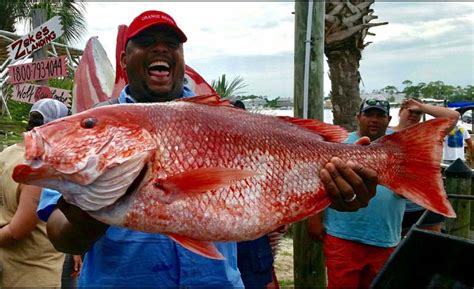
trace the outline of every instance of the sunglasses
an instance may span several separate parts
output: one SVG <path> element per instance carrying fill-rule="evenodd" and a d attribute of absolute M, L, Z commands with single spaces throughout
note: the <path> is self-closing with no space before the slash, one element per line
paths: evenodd
<path fill-rule="evenodd" d="M 369 99 L 365 100 L 365 102 L 367 105 L 374 106 L 376 105 L 383 106 L 387 107 L 389 104 L 389 102 L 385 100 L 372 99 Z"/>

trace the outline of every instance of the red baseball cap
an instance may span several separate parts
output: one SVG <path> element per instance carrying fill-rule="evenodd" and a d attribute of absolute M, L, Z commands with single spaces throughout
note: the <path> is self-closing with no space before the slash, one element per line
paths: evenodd
<path fill-rule="evenodd" d="M 187 37 L 177 25 L 173 18 L 167 14 L 163 12 L 154 10 L 150 10 L 142 13 L 133 20 L 129 26 L 126 33 L 126 42 L 144 30 L 152 26 L 157 25 L 163 25 L 167 26 L 176 32 L 177 35 L 181 42 L 183 43 L 187 41 Z"/>

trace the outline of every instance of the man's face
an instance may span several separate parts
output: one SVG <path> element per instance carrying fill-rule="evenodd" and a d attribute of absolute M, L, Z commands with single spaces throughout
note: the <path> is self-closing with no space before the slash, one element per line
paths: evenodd
<path fill-rule="evenodd" d="M 371 141 L 373 141 L 385 135 L 386 130 L 391 119 L 391 117 L 381 110 L 376 108 L 372 108 L 360 113 L 357 116 L 358 123 L 359 129 L 359 133 L 360 137 L 365 136 L 369 137 Z"/>
<path fill-rule="evenodd" d="M 129 83 L 131 96 L 135 98 L 138 102 L 161 102 L 168 101 L 179 98 L 182 92 L 185 66 L 183 51 L 183 47 L 177 35 L 170 29 L 165 26 L 152 26 L 137 35 L 128 41 L 125 53 L 123 53 L 121 58 L 122 64 L 126 71 Z"/>
<path fill-rule="evenodd" d="M 44 119 L 42 115 L 38 112 L 36 111 L 34 111 L 29 114 L 28 123 L 26 127 L 26 130 L 29 131 L 35 127 L 40 126 L 44 124 Z"/>

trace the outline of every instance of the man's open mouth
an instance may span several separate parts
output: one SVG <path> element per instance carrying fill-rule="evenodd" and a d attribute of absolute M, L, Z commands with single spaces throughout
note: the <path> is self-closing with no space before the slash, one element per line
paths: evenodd
<path fill-rule="evenodd" d="M 148 66 L 148 72 L 151 77 L 155 77 L 161 79 L 165 79 L 169 78 L 170 74 L 170 66 L 167 62 L 163 61 L 155 61 Z"/>

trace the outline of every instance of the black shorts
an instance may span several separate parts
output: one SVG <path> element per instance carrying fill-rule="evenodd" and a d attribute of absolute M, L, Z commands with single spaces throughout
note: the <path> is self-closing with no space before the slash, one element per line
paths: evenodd
<path fill-rule="evenodd" d="M 407 230 L 411 228 L 411 226 L 415 224 L 423 214 L 425 210 L 418 210 L 420 211 L 406 212 L 404 213 L 402 225 L 402 230 Z M 431 226 L 438 225 L 444 222 L 445 218 L 445 217 L 436 213 L 429 211 L 427 215 L 424 219 L 420 225 L 420 227 L 426 227 Z"/>

